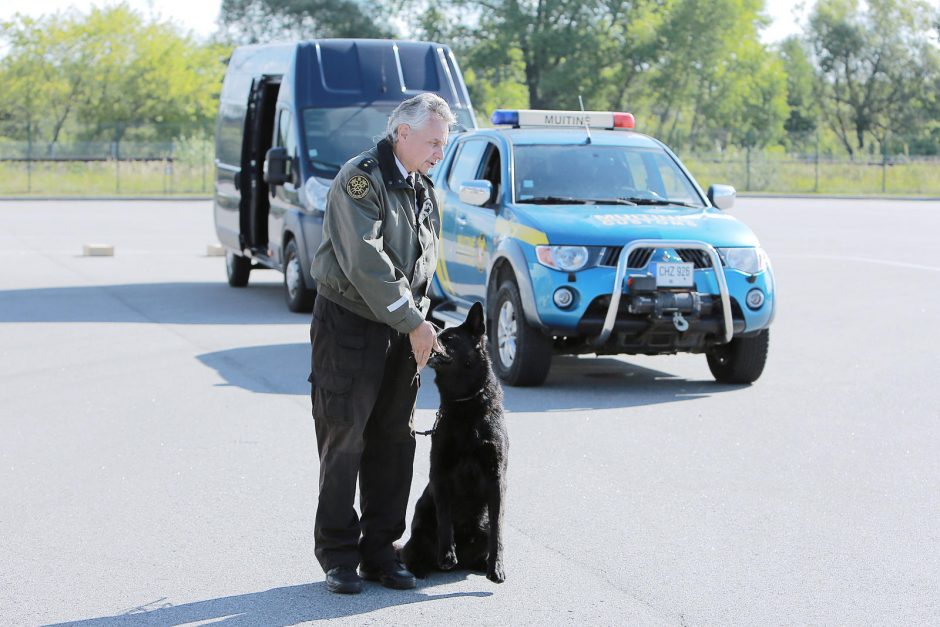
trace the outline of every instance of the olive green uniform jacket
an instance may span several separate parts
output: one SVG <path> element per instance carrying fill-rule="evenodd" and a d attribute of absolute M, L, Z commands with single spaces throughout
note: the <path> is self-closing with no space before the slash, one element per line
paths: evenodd
<path fill-rule="evenodd" d="M 424 320 L 430 304 L 426 294 L 437 263 L 440 227 L 440 212 L 430 179 L 419 173 L 414 189 L 410 186 L 397 166 L 391 143 L 384 138 L 376 146 L 347 162 L 335 177 L 327 196 L 322 242 L 312 262 L 312 274 L 317 282 L 318 294 L 367 319 L 387 324 L 401 333 L 410 333 Z M 416 217 L 416 202 L 420 210 Z"/>

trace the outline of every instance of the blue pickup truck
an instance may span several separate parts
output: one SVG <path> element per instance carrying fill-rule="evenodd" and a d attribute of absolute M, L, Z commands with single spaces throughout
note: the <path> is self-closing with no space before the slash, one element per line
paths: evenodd
<path fill-rule="evenodd" d="M 735 189 L 715 184 L 704 192 L 672 151 L 657 139 L 633 131 L 634 117 L 628 113 L 568 111 L 499 110 L 493 114 L 494 129 L 478 129 L 456 135 L 433 178 L 442 209 L 442 251 L 431 294 L 436 304 L 431 315 L 444 324 L 460 323 L 474 301 L 484 303 L 495 372 L 509 385 L 541 385 L 547 377 L 553 354 L 647 354 L 704 353 L 717 382 L 750 384 L 762 374 L 767 356 L 770 326 L 775 314 L 774 281 L 769 260 L 751 229 L 725 211 L 734 203 Z"/>

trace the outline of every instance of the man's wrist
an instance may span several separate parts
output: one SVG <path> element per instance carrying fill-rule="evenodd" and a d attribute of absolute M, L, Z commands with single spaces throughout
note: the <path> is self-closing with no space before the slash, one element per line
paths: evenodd
<path fill-rule="evenodd" d="M 403 320 L 397 324 L 393 325 L 394 328 L 401 333 L 409 334 L 419 328 L 424 321 L 424 316 L 417 309 L 412 306 Z"/>

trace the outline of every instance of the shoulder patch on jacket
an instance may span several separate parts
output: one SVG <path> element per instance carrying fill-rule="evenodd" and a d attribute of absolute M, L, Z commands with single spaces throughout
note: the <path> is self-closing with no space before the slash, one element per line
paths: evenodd
<path fill-rule="evenodd" d="M 367 173 L 370 173 L 375 167 L 377 164 L 377 160 L 371 157 L 367 157 L 357 163 L 357 167 Z"/>
<path fill-rule="evenodd" d="M 355 175 L 349 179 L 346 185 L 346 193 L 352 198 L 357 200 L 366 196 L 370 188 L 369 180 L 365 176 L 359 175 Z"/>

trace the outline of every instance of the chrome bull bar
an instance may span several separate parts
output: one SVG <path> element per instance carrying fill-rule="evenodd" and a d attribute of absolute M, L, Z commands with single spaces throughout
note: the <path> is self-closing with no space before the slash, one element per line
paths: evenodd
<path fill-rule="evenodd" d="M 606 342 L 613 330 L 623 290 L 623 282 L 630 254 L 637 248 L 670 249 L 695 249 L 704 251 L 709 257 L 718 283 L 721 302 L 725 334 L 724 343 L 730 342 L 733 335 L 733 328 L 730 299 L 728 288 L 720 258 L 714 247 L 707 243 L 693 240 L 669 240 L 648 239 L 633 241 L 622 248 L 617 265 L 614 284 L 611 294 L 611 299 L 602 330 L 592 343 L 596 346 L 601 346 Z"/>

